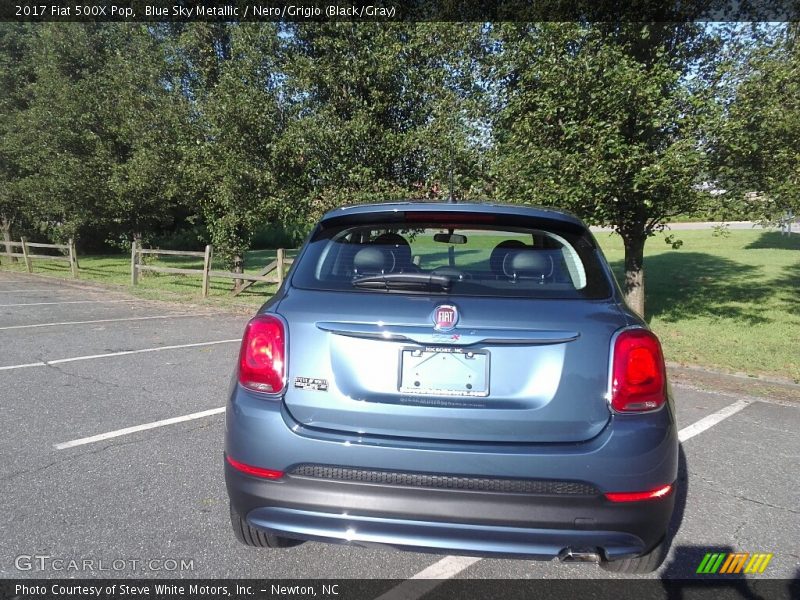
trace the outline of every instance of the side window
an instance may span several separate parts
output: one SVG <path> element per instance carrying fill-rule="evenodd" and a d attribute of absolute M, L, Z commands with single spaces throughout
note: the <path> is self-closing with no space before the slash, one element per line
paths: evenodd
<path fill-rule="evenodd" d="M 358 250 L 364 246 L 360 242 L 361 237 L 359 233 L 351 231 L 339 235 L 328 241 L 317 264 L 315 275 L 318 280 L 345 280 L 351 278 L 353 274 L 353 259 Z"/>

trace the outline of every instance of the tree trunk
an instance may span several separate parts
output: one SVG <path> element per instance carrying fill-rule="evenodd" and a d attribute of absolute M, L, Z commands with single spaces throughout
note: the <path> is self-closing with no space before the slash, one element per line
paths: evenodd
<path fill-rule="evenodd" d="M 11 220 L 4 215 L 0 216 L 0 228 L 2 228 L 3 238 L 5 242 L 12 242 L 11 231 Z M 12 263 L 17 262 L 17 258 L 10 255 L 13 251 L 13 248 L 7 244 L 3 247 L 5 248 L 5 252 Z"/>
<path fill-rule="evenodd" d="M 644 275 L 643 254 L 646 237 L 642 236 L 623 237 L 625 254 L 624 260 L 625 274 L 623 289 L 625 300 L 629 307 L 643 318 L 645 314 L 645 298 Z"/>

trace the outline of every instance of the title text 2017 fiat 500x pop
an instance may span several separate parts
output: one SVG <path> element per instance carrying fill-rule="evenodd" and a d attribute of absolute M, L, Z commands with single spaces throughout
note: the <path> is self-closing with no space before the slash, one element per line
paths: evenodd
<path fill-rule="evenodd" d="M 668 526 L 673 510 L 678 459 L 677 431 L 659 341 L 626 305 L 593 236 L 581 221 L 559 211 L 487 204 L 397 203 L 342 208 L 327 213 L 313 229 L 278 294 L 247 324 L 226 411 L 225 471 L 233 529 L 240 541 L 252 546 L 279 547 L 315 540 L 450 553 L 596 561 L 611 571 L 646 572 L 656 569 L 666 556 Z"/>

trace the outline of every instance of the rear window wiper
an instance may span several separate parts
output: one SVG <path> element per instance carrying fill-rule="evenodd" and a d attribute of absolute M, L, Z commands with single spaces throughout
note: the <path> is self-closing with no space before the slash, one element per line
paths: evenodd
<path fill-rule="evenodd" d="M 448 276 L 419 273 L 389 273 L 387 274 L 375 275 L 360 277 L 352 281 L 353 286 L 371 289 L 431 291 L 435 290 L 449 292 L 452 285 L 452 279 Z"/>

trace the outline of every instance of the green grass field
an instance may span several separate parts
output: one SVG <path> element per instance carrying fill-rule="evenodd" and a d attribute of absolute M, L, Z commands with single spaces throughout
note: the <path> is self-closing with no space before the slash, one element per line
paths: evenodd
<path fill-rule="evenodd" d="M 659 237 L 649 239 L 646 249 L 646 318 L 662 340 L 667 360 L 759 375 L 778 376 L 800 381 L 800 234 L 789 237 L 763 230 L 734 230 L 726 237 L 714 236 L 711 231 L 678 231 L 675 236 L 683 241 L 681 249 L 673 250 Z M 200 277 L 144 273 L 133 293 L 143 297 L 226 306 L 257 307 L 276 290 L 274 285 L 258 283 L 235 299 L 230 296 L 232 281 L 227 279 L 211 279 L 209 300 L 200 299 Z M 128 286 L 130 279 L 130 256 L 80 256 L 81 279 Z M 617 235 L 600 233 L 597 237 L 620 280 L 622 276 L 622 245 Z M 61 277 L 69 277 L 68 263 L 34 261 L 34 272 Z M 247 272 L 253 273 L 275 258 L 275 251 L 263 250 L 247 254 Z M 200 268 L 202 259 L 164 257 L 147 264 Z M 24 270 L 22 263 L 11 264 L 0 254 L 3 270 Z M 224 266 L 215 262 L 214 268 L 223 270 Z"/>
<path fill-rule="evenodd" d="M 673 233 L 684 242 L 680 249 L 672 250 L 661 237 L 651 238 L 646 245 L 645 273 L 646 307 L 647 320 L 662 340 L 667 360 L 756 374 L 766 374 L 800 381 L 800 235 L 782 236 L 777 232 L 758 230 L 733 230 L 728 237 L 714 237 L 711 231 L 679 231 Z M 598 234 L 598 239 L 621 282 L 623 272 L 623 249 L 618 235 Z"/>
<path fill-rule="evenodd" d="M 210 278 L 209 299 L 201 299 L 201 275 L 177 275 L 148 272 L 141 272 L 137 286 L 130 287 L 130 254 L 124 255 L 107 255 L 79 256 L 79 275 L 81 280 L 126 286 L 132 293 L 143 298 L 190 302 L 224 306 L 231 305 L 258 307 L 275 292 L 278 285 L 258 282 L 235 298 L 231 296 L 233 280 L 222 278 Z M 195 269 L 202 269 L 203 257 L 156 256 L 150 255 L 146 257 L 146 265 Z M 33 260 L 33 273 L 67 278 L 71 278 L 68 262 Z M 247 253 L 245 273 L 255 273 L 275 259 L 276 250 L 258 250 Z M 21 258 L 17 263 L 12 263 L 0 252 L 1 270 L 25 271 Z M 227 267 L 215 257 L 212 261 L 212 270 L 228 271 Z M 296 251 L 287 250 L 287 257 L 295 257 Z"/>

